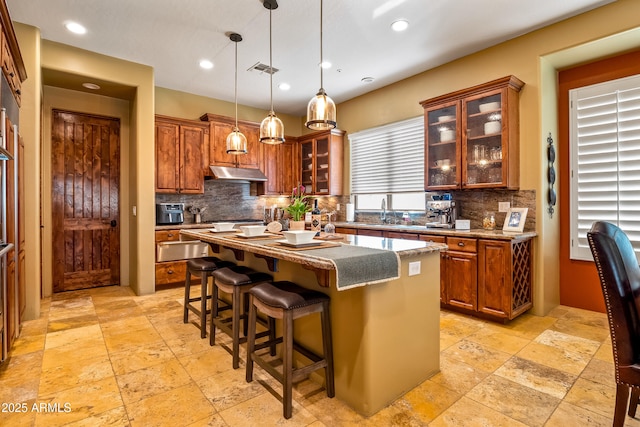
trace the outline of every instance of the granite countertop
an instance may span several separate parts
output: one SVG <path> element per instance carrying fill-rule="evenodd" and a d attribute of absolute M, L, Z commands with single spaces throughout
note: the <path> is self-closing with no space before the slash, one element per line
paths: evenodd
<path fill-rule="evenodd" d="M 267 257 L 289 261 L 320 269 L 329 270 L 334 269 L 334 264 L 328 259 L 312 256 L 300 250 L 292 250 L 282 246 L 266 245 L 283 237 L 277 235 L 272 239 L 242 239 L 235 237 L 233 233 L 214 233 L 209 231 L 193 229 L 181 229 L 181 236 L 196 239 L 234 249 L 242 250 Z M 442 251 L 447 249 L 448 245 L 417 240 L 394 239 L 378 237 L 350 235 L 343 235 L 344 240 L 331 241 L 369 248 L 391 250 L 397 253 L 400 258 L 421 254 Z"/>
<path fill-rule="evenodd" d="M 504 232 L 498 229 L 494 230 L 477 229 L 463 230 L 440 228 L 432 227 L 428 228 L 423 225 L 382 224 L 377 224 L 358 222 L 334 222 L 335 227 L 362 229 L 373 229 L 385 231 L 392 231 L 419 234 L 425 234 L 446 236 L 478 238 L 500 240 L 516 240 L 533 238 L 537 236 L 536 232 L 529 231 L 520 233 L 510 232 Z"/>
<path fill-rule="evenodd" d="M 160 225 L 156 225 L 155 228 L 156 231 L 168 230 L 172 230 L 195 229 L 209 229 L 214 228 L 214 222 L 204 222 L 202 223 L 186 223 L 180 224 Z M 248 221 L 237 222 L 235 228 L 244 225 L 263 224 L 263 221 L 257 220 L 252 222 Z M 234 222 L 232 221 L 218 221 L 221 222 Z"/>

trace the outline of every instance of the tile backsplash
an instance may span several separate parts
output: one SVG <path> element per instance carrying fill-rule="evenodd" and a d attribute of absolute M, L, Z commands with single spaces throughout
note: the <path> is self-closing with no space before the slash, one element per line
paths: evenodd
<path fill-rule="evenodd" d="M 186 210 L 191 206 L 206 208 L 202 214 L 202 222 L 247 219 L 262 220 L 265 207 L 277 206 L 283 208 L 287 206 L 289 201 L 287 196 L 274 197 L 252 195 L 251 184 L 247 182 L 236 182 L 211 179 L 204 182 L 205 191 L 203 195 L 156 194 L 156 203 L 185 203 L 185 224 L 194 223 L 194 215 Z M 484 211 L 495 212 L 497 228 L 501 228 L 507 214 L 498 212 L 498 202 L 509 202 L 511 207 L 528 208 L 528 212 L 525 225 L 525 231 L 535 231 L 536 215 L 536 190 L 467 190 L 450 192 L 458 207 L 458 219 L 470 219 L 472 228 L 481 228 Z M 350 201 L 350 196 L 319 196 L 319 207 L 329 212 L 336 210 L 338 204 L 342 205 L 341 211 L 337 211 L 336 221 L 345 221 L 345 204 Z M 380 215 L 376 212 L 356 212 L 355 221 L 369 223 L 380 223 Z M 414 224 L 424 224 L 430 221 L 427 212 L 411 212 L 411 218 Z M 426 198 L 438 193 L 426 193 Z M 399 217 L 403 212 L 395 212 Z"/>

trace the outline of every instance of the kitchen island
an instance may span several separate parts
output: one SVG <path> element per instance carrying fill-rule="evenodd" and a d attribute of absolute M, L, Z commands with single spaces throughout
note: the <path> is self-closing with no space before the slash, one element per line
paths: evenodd
<path fill-rule="evenodd" d="M 283 236 L 276 236 L 272 239 L 241 239 L 235 234 L 215 233 L 205 230 L 181 230 L 182 237 L 208 242 L 216 256 L 272 274 L 275 280 L 288 280 L 325 293 L 331 297 L 331 314 L 334 350 L 336 396 L 361 414 L 368 416 L 377 412 L 399 397 L 439 371 L 439 337 L 440 251 L 446 249 L 445 244 L 363 236 L 344 236 L 345 240 L 332 244 L 351 245 L 355 253 L 357 248 L 372 248 L 393 252 L 399 256 L 400 278 L 352 287 L 344 290 L 338 290 L 336 265 L 330 258 L 322 257 L 322 249 L 299 250 L 273 244 Z M 319 320 L 312 317 L 297 320 L 295 339 L 321 353 Z"/>

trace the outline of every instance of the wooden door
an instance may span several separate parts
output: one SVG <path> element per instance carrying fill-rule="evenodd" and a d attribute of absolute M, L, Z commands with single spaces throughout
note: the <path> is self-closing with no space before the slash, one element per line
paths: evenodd
<path fill-rule="evenodd" d="M 510 318 L 511 314 L 511 292 L 512 288 L 510 279 L 512 275 L 511 243 L 491 240 L 479 240 L 479 247 L 478 292 L 478 311 L 494 316 L 505 318 Z"/>
<path fill-rule="evenodd" d="M 119 136 L 120 124 L 118 119 L 54 110 L 52 124 L 52 217 L 53 291 L 57 292 L 94 287 L 119 284 L 119 183 Z"/>
<path fill-rule="evenodd" d="M 204 193 L 204 177 L 202 165 L 203 161 L 202 147 L 204 139 L 205 130 L 201 127 L 196 126 L 180 125 L 180 146 L 179 150 L 180 156 L 179 172 L 180 182 L 180 193 L 193 194 L 200 194 Z"/>
<path fill-rule="evenodd" d="M 156 189 L 156 193 L 178 193 L 180 186 L 179 169 L 180 165 L 179 146 L 180 130 L 178 124 L 160 122 L 156 120 L 155 127 L 155 140 L 156 148 L 155 152 Z"/>
<path fill-rule="evenodd" d="M 444 269 L 446 274 L 445 287 L 446 303 L 452 306 L 471 311 L 476 311 L 477 291 L 477 254 L 450 251 L 446 253 L 445 267 Z"/>

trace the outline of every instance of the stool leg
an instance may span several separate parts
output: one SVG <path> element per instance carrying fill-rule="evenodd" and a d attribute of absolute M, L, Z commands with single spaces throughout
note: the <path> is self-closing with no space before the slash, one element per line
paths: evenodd
<path fill-rule="evenodd" d="M 327 365 L 325 369 L 326 385 L 327 396 L 331 398 L 335 396 L 334 369 L 331 324 L 329 309 L 329 301 L 323 303 L 323 309 L 321 313 L 322 332 L 324 357 L 326 361 Z"/>
<path fill-rule="evenodd" d="M 238 286 L 234 286 L 232 298 L 232 366 L 234 370 L 239 368 L 240 329 L 240 315 L 242 304 L 240 289 Z"/>
<path fill-rule="evenodd" d="M 243 306 L 243 311 L 242 316 L 244 320 L 243 323 L 243 334 L 246 338 L 248 329 L 247 320 L 247 315 L 249 308 L 249 302 L 248 293 L 244 293 L 242 300 Z"/>
<path fill-rule="evenodd" d="M 189 269 L 188 268 L 186 272 L 185 285 L 185 293 L 184 308 L 183 321 L 184 323 L 188 323 L 188 316 L 189 310 L 188 308 L 190 296 L 191 276 Z"/>
<path fill-rule="evenodd" d="M 213 278 L 212 282 L 212 306 L 210 322 L 210 346 L 215 345 L 215 328 L 216 330 L 214 319 L 218 318 L 218 301 L 219 297 L 218 288 L 215 282 L 215 278 Z"/>
<path fill-rule="evenodd" d="M 275 318 L 268 316 L 269 339 L 270 343 L 270 355 L 275 357 L 276 353 L 276 325 Z"/>
<path fill-rule="evenodd" d="M 201 339 L 204 339 L 206 336 L 206 328 L 207 306 L 207 295 L 208 275 L 206 272 L 202 272 L 201 275 L 201 310 L 200 317 L 201 335 Z"/>
<path fill-rule="evenodd" d="M 291 310 L 286 310 L 283 319 L 283 403 L 283 412 L 284 418 L 289 419 L 292 415 L 292 391 L 293 357 L 293 314 Z"/>
<path fill-rule="evenodd" d="M 253 296 L 249 294 L 249 307 L 248 318 L 247 345 L 246 368 L 246 382 L 252 382 L 253 378 L 253 365 L 254 367 L 253 355 L 255 344 L 256 324 L 257 310 L 253 302 Z"/>

